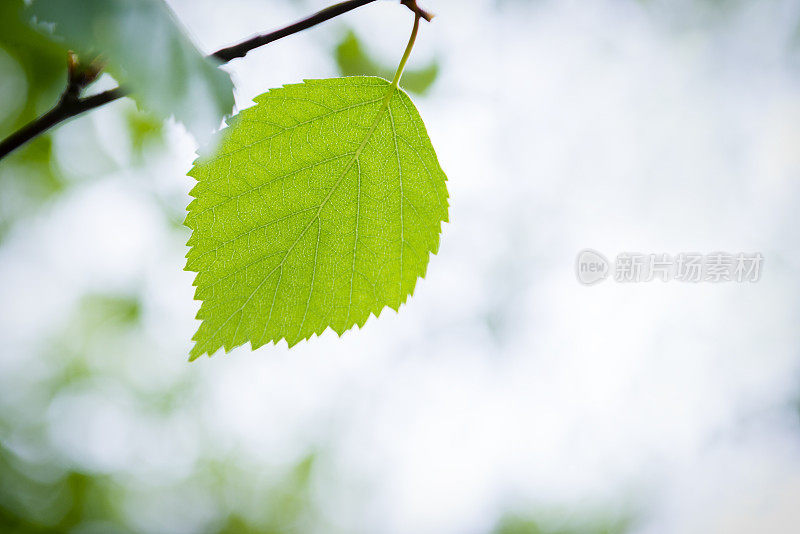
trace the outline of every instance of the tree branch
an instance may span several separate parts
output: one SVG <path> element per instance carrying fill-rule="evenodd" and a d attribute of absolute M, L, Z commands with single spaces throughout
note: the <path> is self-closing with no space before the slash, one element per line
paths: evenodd
<path fill-rule="evenodd" d="M 127 95 L 128 91 L 123 86 L 86 97 L 80 97 L 80 92 L 100 74 L 100 67 L 94 62 L 84 69 L 79 66 L 74 55 L 70 53 L 68 65 L 68 83 L 56 106 L 45 114 L 29 123 L 10 135 L 0 143 L 0 160 L 19 147 L 62 122 Z M 331 6 L 295 23 L 275 31 L 253 37 L 235 45 L 218 50 L 207 57 L 217 60 L 224 64 L 236 58 L 243 57 L 251 50 L 307 29 L 377 0 L 347 0 Z M 418 6 L 415 0 L 400 0 L 402 4 L 419 16 L 429 21 L 434 16 Z"/>
<path fill-rule="evenodd" d="M 276 31 L 269 33 L 255 36 L 240 43 L 217 51 L 210 55 L 224 63 L 236 58 L 244 57 L 249 51 L 282 38 L 304 30 L 362 6 L 375 1 L 376 0 L 349 0 L 328 7 L 308 17 Z"/>
<path fill-rule="evenodd" d="M 35 138 L 61 122 L 103 105 L 126 95 L 124 88 L 116 88 L 89 97 L 73 99 L 67 98 L 68 92 L 65 92 L 57 105 L 45 114 L 24 126 L 10 135 L 0 143 L 0 160 L 4 157 L 27 142 Z"/>

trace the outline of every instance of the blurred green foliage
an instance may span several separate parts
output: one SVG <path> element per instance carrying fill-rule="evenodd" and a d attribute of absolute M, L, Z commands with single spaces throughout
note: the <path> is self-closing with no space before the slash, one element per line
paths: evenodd
<path fill-rule="evenodd" d="M 45 39 L 22 21 L 23 0 L 4 0 L 0 5 L 0 60 L 0 86 L 0 139 L 4 137 L 49 109 L 58 99 L 66 82 L 66 55 L 62 47 Z M 50 136 L 46 135 L 33 141 L 21 149 L 11 154 L 0 163 L 0 186 L 3 190 L 0 200 L 0 240 L 16 219 L 36 205 L 50 198 L 64 189 L 65 179 L 53 163 L 53 144 Z"/>
<path fill-rule="evenodd" d="M 2 93 L 3 119 L 0 123 L 0 135 L 4 136 L 47 110 L 58 98 L 66 82 L 66 66 L 67 56 L 63 47 L 45 38 L 23 21 L 24 0 L 4 0 L 0 5 L 0 48 L 14 60 L 15 65 L 6 66 L 0 78 L 4 80 L 3 88 L 7 87 L 9 77 L 17 74 L 10 71 L 17 65 L 24 76 L 24 98 L 13 98 L 17 95 Z M 17 103 L 17 109 L 7 109 L 11 103 Z"/>
<path fill-rule="evenodd" d="M 143 156 L 149 147 L 156 147 L 161 145 L 164 140 L 164 122 L 152 114 L 135 108 L 129 108 L 125 113 L 125 118 L 130 135 L 132 153 L 134 158 L 137 163 L 143 163 Z"/>
<path fill-rule="evenodd" d="M 361 75 L 378 76 L 391 81 L 395 71 L 393 67 L 381 64 L 371 58 L 365 51 L 361 41 L 354 31 L 349 30 L 336 47 L 334 54 L 341 76 L 356 76 Z M 424 94 L 428 92 L 438 77 L 440 69 L 438 60 L 434 60 L 427 66 L 417 69 L 406 69 L 403 74 L 401 85 L 406 91 L 418 94 Z"/>
<path fill-rule="evenodd" d="M 8 156 L 0 164 L 0 212 L 0 243 L 16 221 L 22 217 L 35 213 L 38 207 L 64 191 L 67 186 L 67 181 L 54 159 L 53 141 L 51 136 L 44 134 Z"/>
<path fill-rule="evenodd" d="M 54 462 L 41 462 L 25 461 L 6 447 L 0 441 L 0 531 L 7 534 L 71 532 L 82 526 L 81 531 L 91 531 L 87 527 L 94 526 L 94 532 L 130 532 L 120 522 L 115 489 L 110 477 L 63 468 Z"/>
<path fill-rule="evenodd" d="M 97 393 L 110 385 L 119 388 L 114 396 L 129 397 L 133 412 L 127 416 L 144 423 L 136 439 L 146 439 L 149 423 L 198 420 L 196 382 L 188 377 L 195 369 L 187 367 L 173 380 L 158 388 L 142 390 L 129 380 L 130 359 L 142 366 L 141 327 L 146 315 L 141 297 L 135 292 L 91 293 L 79 299 L 70 318 L 42 345 L 45 373 L 37 379 L 22 380 L 0 375 L 0 388 L 11 379 L 17 383 L 15 394 L 23 394 L 17 403 L 9 403 L 0 389 L 0 532 L 12 534 L 78 533 L 83 534 L 186 531 L 213 534 L 301 534 L 314 532 L 341 533 L 341 527 L 331 523 L 323 507 L 315 480 L 330 469 L 324 447 L 308 449 L 287 465 L 264 465 L 240 456 L 235 448 L 226 453 L 203 451 L 182 475 L 142 477 L 131 464 L 89 467 L 67 452 L 50 429 L 54 408 L 61 399 L 82 391 L 98 402 L 108 398 Z M 491 531 L 495 534 L 625 534 L 632 523 L 627 517 L 579 512 L 575 515 L 553 511 L 504 516 Z M 200 447 L 209 440 L 202 429 L 195 429 L 191 438 L 200 440 Z M 196 522 L 183 524 L 182 513 L 200 514 Z M 158 504 L 162 502 L 175 503 L 165 509 Z"/>
<path fill-rule="evenodd" d="M 101 328 L 108 324 L 127 325 L 135 325 L 141 318 L 141 303 L 135 295 L 96 293 L 89 293 L 82 298 L 78 315 L 85 321 L 84 329 Z"/>
<path fill-rule="evenodd" d="M 219 534 L 284 534 L 309 532 L 319 528 L 324 522 L 315 511 L 311 490 L 311 477 L 316 461 L 316 455 L 310 453 L 282 476 L 278 477 L 271 483 L 268 498 L 256 501 L 256 506 L 252 507 L 234 505 L 230 507 L 230 512 L 225 520 L 216 531 Z"/>
<path fill-rule="evenodd" d="M 138 299 L 127 295 L 93 294 L 82 298 L 73 318 L 61 333 L 47 344 L 52 357 L 48 373 L 30 385 L 35 391 L 18 382 L 23 398 L 19 404 L 0 403 L 0 533 L 132 532 L 122 521 L 123 487 L 111 473 L 92 472 L 73 465 L 59 454 L 51 442 L 46 429 L 47 412 L 53 399 L 63 392 L 90 379 L 95 372 L 83 352 L 66 350 L 67 346 L 88 348 L 93 339 L 103 339 L 104 334 L 134 325 L 139 317 Z"/>
<path fill-rule="evenodd" d="M 24 0 L 4 0 L 0 5 L 0 139 L 5 137 L 44 113 L 55 105 L 66 85 L 67 71 L 67 49 L 28 25 Z M 47 132 L 0 160 L 0 241 L 19 219 L 36 214 L 39 209 L 57 198 L 68 189 L 75 177 L 63 167 L 58 156 L 53 138 L 54 132 Z M 129 142 L 130 163 L 136 165 L 144 162 L 144 154 L 149 150 L 158 148 L 164 144 L 164 124 L 162 119 L 127 102 L 118 103 Z M 97 139 L 87 139 L 89 144 L 96 143 L 95 153 L 98 159 L 108 159 Z"/>
<path fill-rule="evenodd" d="M 324 524 L 313 497 L 312 484 L 319 454 L 312 451 L 286 467 L 270 468 L 246 464 L 236 455 L 200 455 L 192 469 L 179 478 L 140 479 L 126 467 L 100 464 L 91 469 L 65 451 L 49 428 L 54 407 L 62 399 L 79 393 L 100 401 L 104 390 L 113 384 L 119 396 L 129 398 L 130 417 L 150 423 L 197 419 L 193 390 L 185 371 L 161 387 L 143 389 L 129 381 L 127 356 L 136 356 L 141 343 L 142 301 L 136 293 L 92 293 L 81 297 L 69 319 L 43 345 L 44 372 L 36 378 L 0 377 L 0 533 L 22 534 L 67 533 L 117 533 L 159 531 L 161 518 L 151 510 L 159 501 L 199 494 L 204 502 L 214 504 L 211 511 L 195 530 L 210 533 L 300 533 L 318 529 Z M 9 399 L 2 388 L 15 381 L 15 393 Z M 172 529 L 184 527 L 176 515 Z M 113 345 L 116 357 L 107 354 Z"/>
<path fill-rule="evenodd" d="M 37 0 L 25 9 L 26 17 L 38 22 L 37 29 L 64 47 L 77 52 L 82 62 L 87 63 L 99 58 L 105 63 L 105 69 L 121 84 L 129 88 L 131 97 L 149 111 L 162 118 L 173 116 L 199 139 L 204 140 L 219 126 L 224 116 L 230 114 L 234 103 L 232 82 L 228 73 L 218 68 L 218 61 L 207 58 L 196 48 L 163 0 L 82 0 L 77 10 L 74 2 L 62 0 Z"/>
<path fill-rule="evenodd" d="M 615 517 L 584 515 L 573 516 L 569 514 L 547 513 L 542 512 L 537 514 L 525 515 L 510 514 L 501 518 L 493 531 L 493 534 L 625 534 L 631 530 L 631 519 L 625 516 Z"/>

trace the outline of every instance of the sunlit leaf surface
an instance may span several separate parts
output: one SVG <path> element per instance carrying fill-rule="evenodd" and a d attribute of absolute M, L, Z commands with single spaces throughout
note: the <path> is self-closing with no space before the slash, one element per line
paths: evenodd
<path fill-rule="evenodd" d="M 189 174 L 198 180 L 185 224 L 193 230 L 186 269 L 198 272 L 196 298 L 203 301 L 197 318 L 202 319 L 191 354 L 193 358 L 250 342 L 253 348 L 285 338 L 290 346 L 330 327 L 339 334 L 355 325 L 362 326 L 371 314 L 378 315 L 386 305 L 396 310 L 415 289 L 417 279 L 425 275 L 430 253 L 437 252 L 441 225 L 448 218 L 446 179 L 417 110 L 406 94 L 382 79 L 370 76 L 308 81 L 273 90 L 256 98 L 257 105 L 240 113 L 225 131 L 217 154 L 199 161 Z"/>

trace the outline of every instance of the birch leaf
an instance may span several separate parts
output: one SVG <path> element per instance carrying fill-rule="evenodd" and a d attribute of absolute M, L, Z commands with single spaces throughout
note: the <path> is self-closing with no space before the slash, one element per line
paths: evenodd
<path fill-rule="evenodd" d="M 425 275 L 430 255 L 438 251 L 441 223 L 448 220 L 446 180 L 418 111 L 404 91 L 377 77 L 352 77 L 309 81 L 272 90 L 255 98 L 256 105 L 239 113 L 221 133 L 216 154 L 198 159 L 189 174 L 197 180 L 185 223 L 192 231 L 186 269 L 195 272 L 196 299 L 203 301 L 197 316 L 201 321 L 190 358 L 249 343 L 254 349 L 285 338 L 289 346 L 331 328 L 340 335 L 355 325 L 362 327 L 371 314 L 378 316 L 386 306 L 396 310 L 413 292 L 418 279 Z"/>

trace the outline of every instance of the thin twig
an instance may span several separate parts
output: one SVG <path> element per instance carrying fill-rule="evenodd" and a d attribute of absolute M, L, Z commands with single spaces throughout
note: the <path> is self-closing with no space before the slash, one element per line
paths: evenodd
<path fill-rule="evenodd" d="M 65 92 L 58 104 L 48 112 L 13 133 L 0 143 L 0 159 L 27 142 L 37 137 L 56 125 L 66 120 L 125 96 L 125 91 L 121 88 L 117 88 L 83 98 L 72 100 L 64 98 L 68 93 Z"/>
<path fill-rule="evenodd" d="M 122 86 L 87 97 L 79 97 L 83 88 L 94 80 L 101 70 L 94 62 L 80 70 L 74 57 L 70 53 L 68 84 L 57 105 L 45 114 L 24 126 L 0 142 L 0 160 L 24 144 L 64 121 L 128 95 L 128 90 Z M 218 50 L 208 56 L 224 64 L 236 58 L 243 57 L 251 50 L 307 29 L 345 13 L 375 1 L 376 0 L 347 0 L 324 9 L 313 15 L 278 30 L 248 39 L 236 45 Z M 416 4 L 416 0 L 401 0 L 401 3 L 429 22 L 433 16 L 422 9 Z"/>
<path fill-rule="evenodd" d="M 418 16 L 424 19 L 428 22 L 431 22 L 435 15 L 425 10 L 417 5 L 417 0 L 401 0 L 401 3 L 407 7 L 411 10 Z"/>
<path fill-rule="evenodd" d="M 249 51 L 282 38 L 304 30 L 362 6 L 375 1 L 376 0 L 349 0 L 328 7 L 308 17 L 283 28 L 270 33 L 255 36 L 240 43 L 220 50 L 210 55 L 225 63 L 236 58 L 244 57 Z"/>

